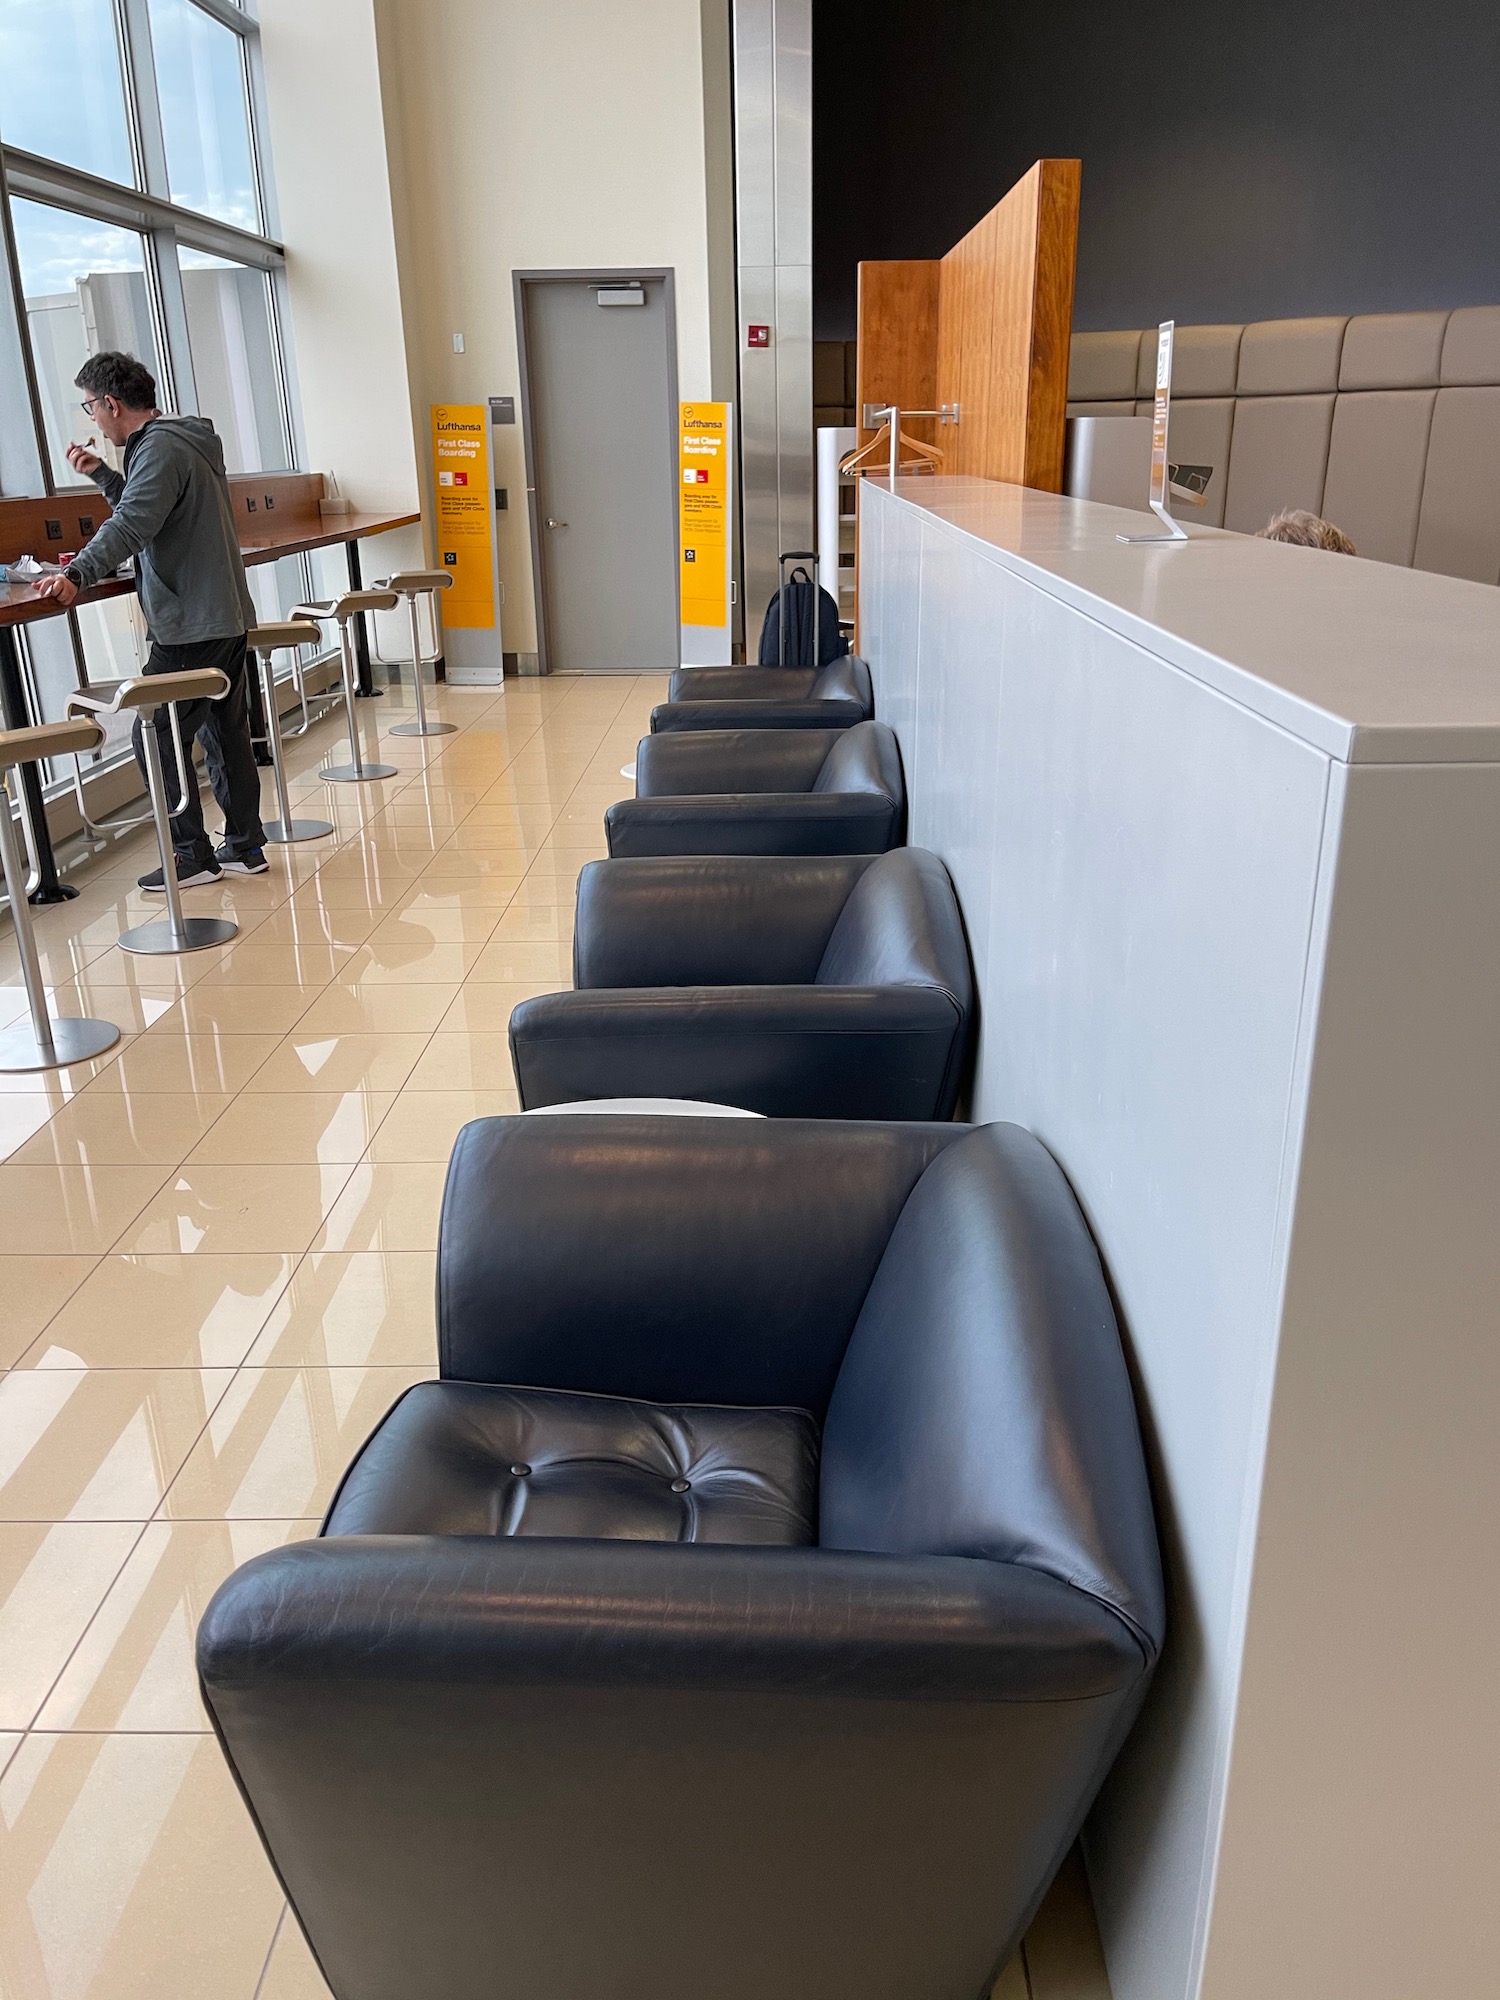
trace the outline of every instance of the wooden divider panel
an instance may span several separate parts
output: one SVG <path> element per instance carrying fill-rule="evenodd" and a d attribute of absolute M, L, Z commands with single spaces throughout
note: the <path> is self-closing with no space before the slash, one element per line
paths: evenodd
<path fill-rule="evenodd" d="M 895 404 L 908 409 L 933 409 L 937 404 L 939 260 L 869 260 L 858 265 L 858 319 L 856 411 L 860 445 L 868 444 L 876 433 L 862 422 L 866 404 Z M 934 421 L 904 425 L 910 435 L 936 443 L 938 430 Z"/>

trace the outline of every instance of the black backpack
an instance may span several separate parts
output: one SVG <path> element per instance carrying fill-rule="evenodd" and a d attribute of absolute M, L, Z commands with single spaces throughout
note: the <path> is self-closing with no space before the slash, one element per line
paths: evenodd
<path fill-rule="evenodd" d="M 785 565 L 816 561 L 815 552 L 791 551 L 778 557 L 782 583 L 769 604 L 762 627 L 758 657 L 759 665 L 772 667 L 819 668 L 846 654 L 847 644 L 839 626 L 838 607 L 832 595 L 817 584 L 809 570 L 795 567 L 788 578 Z"/>

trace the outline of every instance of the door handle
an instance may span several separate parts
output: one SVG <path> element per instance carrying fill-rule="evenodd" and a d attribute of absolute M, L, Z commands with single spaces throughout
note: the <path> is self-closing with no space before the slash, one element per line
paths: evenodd
<path fill-rule="evenodd" d="M 566 528 L 569 524 L 565 521 L 560 520 L 550 516 L 545 519 L 545 526 L 550 529 Z"/>

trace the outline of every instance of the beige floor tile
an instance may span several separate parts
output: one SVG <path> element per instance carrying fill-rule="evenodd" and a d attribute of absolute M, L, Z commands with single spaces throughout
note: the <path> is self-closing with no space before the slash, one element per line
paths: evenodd
<path fill-rule="evenodd" d="M 205 982 L 189 992 L 154 1026 L 153 1033 L 234 1035 L 239 1034 L 284 1034 L 297 1024 L 322 982 L 316 979 L 305 986 Z"/>
<path fill-rule="evenodd" d="M 1017 2000 L 1094 2000 L 1110 2000 L 1110 1986 L 1086 1872 L 1078 1846 L 1069 1852 L 1035 1916 L 1022 1943 L 1028 1982 Z"/>
<path fill-rule="evenodd" d="M 301 1251 L 308 1247 L 323 1217 L 330 1213 L 351 1172 L 346 1163 L 257 1165 L 194 1161 L 183 1165 L 117 1240 L 115 1248 L 122 1255 L 222 1253 L 265 1251 Z"/>
<path fill-rule="evenodd" d="M 516 904 L 501 915 L 489 941 L 496 943 L 519 941 L 559 941 L 571 944 L 574 927 L 574 909 L 571 900 L 565 905 Z"/>
<path fill-rule="evenodd" d="M 101 1370 L 41 1367 L 11 1371 L 0 1385 L 0 1520 L 144 1520 L 154 1513 L 232 1377 L 229 1369 Z"/>
<path fill-rule="evenodd" d="M 435 1248 L 446 1167 L 444 1162 L 364 1163 L 354 1169 L 314 1241 L 315 1248 L 330 1250 L 425 1250 Z"/>
<path fill-rule="evenodd" d="M 264 1165 L 353 1163 L 361 1158 L 396 1099 L 395 1093 L 357 1089 L 344 1092 L 309 1091 L 305 1093 L 248 1090 L 233 1100 L 225 1114 L 189 1156 L 190 1162 L 242 1163 Z"/>
<path fill-rule="evenodd" d="M 280 1038 L 270 1034 L 202 1035 L 167 1034 L 137 1038 L 122 1051 L 117 1061 L 104 1066 L 88 1087 L 95 1092 L 121 1091 L 130 1094 L 159 1092 L 194 1093 L 235 1093 L 246 1085 L 280 1044 Z"/>
<path fill-rule="evenodd" d="M 256 2000 L 334 2000 L 294 1916 L 288 1908 L 274 1944 Z"/>
<path fill-rule="evenodd" d="M 439 849 L 422 873 L 424 882 L 467 882 L 477 880 L 518 883 L 527 871 L 526 857 L 514 851 L 464 853 L 449 849 Z"/>
<path fill-rule="evenodd" d="M 524 870 L 529 858 L 539 851 L 551 834 L 552 821 L 550 814 L 523 825 L 511 824 L 472 825 L 468 820 L 455 829 L 439 851 L 445 854 L 463 854 L 490 857 L 512 856 L 518 869 Z"/>
<path fill-rule="evenodd" d="M 461 906 L 454 908 L 424 904 L 420 909 L 406 909 L 381 921 L 369 938 L 371 949 L 382 956 L 394 949 L 414 952 L 441 943 L 464 943 L 480 945 L 489 940 L 501 918 L 501 913 L 492 907 L 468 908 Z"/>
<path fill-rule="evenodd" d="M 492 939 L 480 952 L 468 972 L 470 983 L 532 983 L 546 980 L 552 986 L 572 986 L 572 941 L 503 939 Z"/>
<path fill-rule="evenodd" d="M 228 1093 L 156 1092 L 135 1095 L 122 1092 L 88 1092 L 56 1114 L 49 1125 L 14 1155 L 17 1163 L 75 1165 L 175 1165 L 194 1147 L 233 1099 Z"/>
<path fill-rule="evenodd" d="M 338 984 L 365 987 L 404 984 L 430 985 L 445 982 L 451 986 L 461 981 L 484 947 L 478 942 L 441 942 L 420 936 L 386 935 L 373 937 L 337 974 Z"/>
<path fill-rule="evenodd" d="M 491 910 L 497 915 L 510 905 L 518 892 L 518 884 L 509 876 L 464 879 L 424 876 L 416 889 L 402 899 L 397 913 L 403 916 L 419 916 L 429 910 Z"/>
<path fill-rule="evenodd" d="M 243 1361 L 287 1285 L 297 1261 L 297 1252 L 112 1255 L 100 1260 L 32 1344 L 22 1365 L 47 1368 L 164 1368 L 233 1367 Z"/>
<path fill-rule="evenodd" d="M 12 1157 L 46 1125 L 59 1107 L 57 1097 L 39 1092 L 18 1092 L 0 1096 L 0 1161 Z"/>
<path fill-rule="evenodd" d="M 299 911 L 322 909 L 333 911 L 370 912 L 377 921 L 381 914 L 395 907 L 410 890 L 412 885 L 409 876 L 394 881 L 387 878 L 367 879 L 361 875 L 336 875 L 326 877 L 322 872 L 298 889 L 289 901 Z"/>
<path fill-rule="evenodd" d="M 312 999 L 298 1025 L 299 1036 L 423 1032 L 434 1031 L 452 1002 L 453 984 L 388 984 L 358 985 L 334 983 Z"/>
<path fill-rule="evenodd" d="M 335 947 L 342 951 L 351 951 L 359 947 L 383 919 L 376 912 L 347 909 L 328 909 L 309 901 L 294 900 L 268 916 L 251 939 L 258 946 L 294 946 L 302 953 Z"/>
<path fill-rule="evenodd" d="M 123 982 L 107 981 L 87 976 L 82 980 L 49 989 L 49 1010 L 54 1018 L 87 1018 L 111 1022 L 125 1035 L 140 1034 L 170 1013 L 186 989 L 164 986 L 148 992 Z M 23 999 L 22 1007 L 12 1017 L 17 1021 L 27 1012 Z"/>
<path fill-rule="evenodd" d="M 24 1729 L 32 1723 L 62 1669 L 128 1557 L 141 1532 L 137 1523 L 0 1523 L 0 1728 Z"/>
<path fill-rule="evenodd" d="M 227 951 L 202 983 L 208 986 L 242 988 L 251 985 L 294 990 L 319 987 L 332 978 L 357 947 L 346 947 L 310 940 L 305 943 L 251 941 Z"/>
<path fill-rule="evenodd" d="M 161 1185 L 165 1174 L 160 1166 L 101 1165 L 81 1166 L 7 1164 L 0 1167 L 0 1255 L 103 1253 L 146 1206 Z"/>
<path fill-rule="evenodd" d="M 217 1586 L 239 1565 L 290 1540 L 312 1538 L 319 1524 L 308 1521 L 150 1522 L 141 1533 L 132 1525 L 122 1531 L 139 1537 L 122 1566 L 116 1564 L 96 1613 L 48 1695 L 34 1726 L 42 1730 L 210 1733 L 211 1725 L 199 1694 L 194 1656 L 196 1628 Z M 121 1534 L 119 1527 L 51 1528 L 52 1534 Z M 34 1529 L 11 1528 L 0 1533 L 36 1533 Z"/>
<path fill-rule="evenodd" d="M 343 1368 L 242 1368 L 207 1429 L 203 1432 L 161 1508 L 162 1518 L 223 1520 L 321 1517 L 345 1469 L 375 1426 L 405 1388 L 436 1373 L 433 1367 L 368 1366 Z"/>
<path fill-rule="evenodd" d="M 435 1250 L 413 1251 L 310 1252 L 300 1263 L 290 1286 L 278 1301 L 248 1358 L 248 1365 L 270 1367 L 328 1366 L 346 1368 L 368 1365 L 414 1366 L 436 1374 Z"/>
<path fill-rule="evenodd" d="M 6 1306 L 0 1317 L 0 1368 L 7 1368 L 20 1358 L 95 1268 L 97 1259 L 89 1255 L 76 1256 L 21 1254 L 0 1257 L 0 1295 Z"/>
<path fill-rule="evenodd" d="M 525 999 L 572 987 L 571 968 L 565 976 L 521 982 L 472 982 L 460 987 L 438 1025 L 438 1032 L 445 1034 L 502 1032 L 507 1029 L 512 1010 Z"/>
<path fill-rule="evenodd" d="M 388 1032 L 306 1036 L 297 1030 L 284 1039 L 254 1077 L 255 1091 L 397 1091 L 405 1084 L 429 1039 L 425 1033 Z"/>
<path fill-rule="evenodd" d="M 503 1032 L 435 1033 L 409 1076 L 409 1089 L 420 1092 L 514 1089 L 515 1085 L 507 1035 Z"/>
<path fill-rule="evenodd" d="M 102 1069 L 116 1060 L 124 1043 L 115 1046 L 102 1057 L 90 1062 L 42 1072 L 0 1072 L 0 1100 L 15 1096 L 44 1097 L 56 1108 L 74 1099 Z"/>
<path fill-rule="evenodd" d="M 214 1739 L 197 1734 L 37 1734 L 28 1737 L 0 1780 L 0 1889 L 6 2000 L 252 2000 L 284 1899 Z"/>
<path fill-rule="evenodd" d="M 447 1162 L 458 1132 L 464 1124 L 478 1118 L 514 1113 L 519 1107 L 514 1086 L 483 1091 L 461 1090 L 427 1092 L 409 1088 L 400 1095 L 369 1145 L 368 1158 L 376 1163 Z"/>

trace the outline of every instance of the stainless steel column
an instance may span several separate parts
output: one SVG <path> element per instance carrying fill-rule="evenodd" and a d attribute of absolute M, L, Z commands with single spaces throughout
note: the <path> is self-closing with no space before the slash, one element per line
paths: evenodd
<path fill-rule="evenodd" d="M 766 604 L 777 585 L 778 551 L 813 546 L 814 478 L 812 410 L 812 0 L 733 0 L 737 248 L 740 326 L 739 381 L 747 654 L 754 658 Z M 750 328 L 768 327 L 769 346 L 750 347 Z"/>

